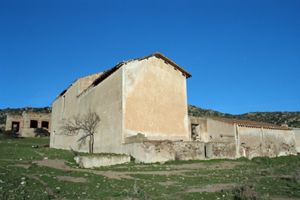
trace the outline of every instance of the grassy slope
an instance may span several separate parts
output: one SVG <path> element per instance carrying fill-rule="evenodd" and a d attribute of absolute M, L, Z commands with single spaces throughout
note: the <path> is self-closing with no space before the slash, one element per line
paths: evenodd
<path fill-rule="evenodd" d="M 163 165 L 157 164 L 150 165 L 134 164 L 122 165 L 97 169 L 100 172 L 136 172 L 130 175 L 133 179 L 112 179 L 99 175 L 92 174 L 90 171 L 83 172 L 73 171 L 64 171 L 52 168 L 39 166 L 31 163 L 34 160 L 40 160 L 47 156 L 50 159 L 63 159 L 67 162 L 69 166 L 75 167 L 72 153 L 68 151 L 45 148 L 32 148 L 32 145 L 44 144 L 48 144 L 49 140 L 42 138 L 32 138 L 30 139 L 22 139 L 12 140 L 10 139 L 0 140 L 0 199 L 50 199 L 55 198 L 60 199 L 64 198 L 69 199 L 125 199 L 123 198 L 149 199 L 233 199 L 243 193 L 244 196 L 254 195 L 260 199 L 270 199 L 272 196 L 290 198 L 300 198 L 300 156 L 293 156 L 276 158 L 272 159 L 266 158 L 257 158 L 251 161 L 243 159 L 235 161 L 221 160 L 199 161 L 171 162 Z M 225 184 L 228 183 L 234 183 L 237 187 L 228 190 L 213 192 L 186 192 L 191 188 L 202 188 L 208 185 L 219 184 Z M 142 174 L 142 172 L 169 172 L 175 171 L 176 166 L 182 166 L 185 164 L 198 164 L 206 167 L 191 170 L 178 174 L 164 175 Z M 87 179 L 87 183 L 75 183 L 58 180 L 57 176 L 83 177 Z M 230 168 L 222 167 L 230 164 L 238 164 L 234 167 Z M 21 164 L 31 166 L 27 169 L 16 165 Z M 39 180 L 32 178 L 32 175 L 39 178 Z M 254 187 L 250 190 L 244 189 Z"/>

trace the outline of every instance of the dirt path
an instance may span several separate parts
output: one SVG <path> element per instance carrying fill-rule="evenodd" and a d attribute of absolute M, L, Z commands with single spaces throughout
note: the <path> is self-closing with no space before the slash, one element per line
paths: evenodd
<path fill-rule="evenodd" d="M 48 167 L 57 169 L 65 171 L 74 171 L 81 172 L 92 173 L 98 175 L 104 176 L 108 178 L 115 179 L 133 179 L 133 177 L 129 176 L 125 173 L 121 172 L 105 171 L 99 171 L 87 169 L 79 169 L 73 168 L 67 165 L 66 165 L 64 160 L 52 160 L 46 159 L 48 160 L 42 160 L 34 161 L 32 162 L 40 166 Z"/>
<path fill-rule="evenodd" d="M 36 180 L 37 181 L 42 185 L 44 186 L 46 191 L 49 197 L 50 196 L 55 197 L 55 195 L 51 188 L 49 188 L 47 183 L 40 179 L 38 176 L 34 175 L 25 175 L 27 178 Z"/>
<path fill-rule="evenodd" d="M 64 176 L 57 176 L 57 178 L 59 181 L 63 181 L 77 183 L 83 183 L 87 182 L 87 179 L 82 177 L 78 177 Z"/>
<path fill-rule="evenodd" d="M 182 174 L 186 172 L 190 172 L 191 170 L 192 169 L 186 170 L 180 170 L 160 171 L 142 171 L 130 172 L 110 171 L 100 171 L 88 169 L 77 169 L 70 167 L 66 165 L 64 160 L 51 160 L 47 159 L 49 160 L 42 160 L 32 162 L 40 166 L 48 167 L 57 169 L 65 171 L 75 171 L 92 173 L 98 175 L 104 176 L 108 178 L 117 179 L 133 179 L 133 177 L 129 175 L 143 174 L 146 175 L 167 175 L 165 176 L 173 175 L 177 175 Z"/>
<path fill-rule="evenodd" d="M 85 172 L 103 176 L 113 179 L 131 179 L 135 178 L 131 175 L 143 174 L 141 175 L 161 175 L 165 176 L 178 175 L 184 175 L 184 173 L 199 169 L 207 169 L 208 167 L 211 169 L 216 169 L 220 168 L 225 169 L 233 168 L 241 163 L 237 163 L 239 162 L 233 163 L 227 162 L 216 164 L 209 165 L 202 163 L 183 164 L 181 165 L 171 165 L 167 166 L 168 170 L 160 171 L 139 171 L 131 172 L 109 171 L 100 171 L 88 169 L 79 169 L 73 168 L 67 165 L 66 165 L 64 160 L 51 160 L 49 159 L 45 160 L 40 160 L 32 162 L 40 166 L 48 167 L 57 169 L 65 171 L 70 171 Z"/>
<path fill-rule="evenodd" d="M 212 164 L 200 163 L 193 163 L 189 164 L 171 165 L 167 166 L 171 169 L 175 169 L 180 170 L 185 169 L 189 170 L 204 169 L 230 169 L 234 168 L 242 163 L 236 162 L 223 162 L 219 163 Z"/>
<path fill-rule="evenodd" d="M 219 192 L 223 190 L 229 190 L 237 187 L 237 185 L 232 183 L 227 183 L 229 184 L 213 184 L 207 185 L 200 187 L 194 187 L 188 188 L 186 192 L 190 193 L 194 193 L 194 192 L 198 193 L 207 192 Z"/>
<path fill-rule="evenodd" d="M 7 165 L 10 167 L 20 167 L 26 169 L 27 169 L 32 165 L 28 164 L 16 164 L 12 165 Z"/>

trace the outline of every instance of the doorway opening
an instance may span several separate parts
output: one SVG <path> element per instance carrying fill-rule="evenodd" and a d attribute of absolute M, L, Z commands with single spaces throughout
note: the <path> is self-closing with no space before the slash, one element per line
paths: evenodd
<path fill-rule="evenodd" d="M 12 123 L 11 130 L 15 133 L 19 132 L 20 128 L 20 122 L 14 121 Z"/>
<path fill-rule="evenodd" d="M 201 137 L 200 139 L 200 125 L 198 124 L 191 124 L 191 137 L 192 141 L 200 141 Z"/>

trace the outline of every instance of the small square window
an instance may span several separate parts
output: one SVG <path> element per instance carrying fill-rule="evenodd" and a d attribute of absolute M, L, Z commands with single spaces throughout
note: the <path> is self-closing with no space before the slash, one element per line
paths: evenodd
<path fill-rule="evenodd" d="M 38 126 L 38 121 L 36 120 L 30 120 L 30 128 L 37 128 Z"/>
<path fill-rule="evenodd" d="M 41 126 L 43 128 L 48 129 L 49 127 L 49 122 L 47 121 L 42 121 Z"/>

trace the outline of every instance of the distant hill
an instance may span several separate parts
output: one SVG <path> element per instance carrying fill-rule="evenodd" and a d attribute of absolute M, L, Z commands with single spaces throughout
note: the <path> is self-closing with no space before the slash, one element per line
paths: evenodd
<path fill-rule="evenodd" d="M 300 112 L 253 112 L 237 115 L 230 114 L 224 113 L 209 109 L 205 109 L 190 105 L 188 109 L 189 113 L 189 115 L 193 116 L 210 117 L 221 117 L 235 119 L 242 119 L 249 120 L 266 122 L 271 123 L 278 125 L 286 124 L 290 127 L 295 127 L 300 128 Z M 50 112 L 52 108 L 48 107 L 40 108 L 34 108 L 29 107 L 25 108 L 18 108 L 14 109 L 10 108 L 4 109 L 0 109 L 0 125 L 1 125 L 5 124 L 6 120 L 6 115 L 7 113 L 14 114 L 21 114 L 23 111 L 28 110 L 39 112 Z"/>
<path fill-rule="evenodd" d="M 221 117 L 235 119 L 240 119 L 257 121 L 266 122 L 274 124 L 279 125 L 287 124 L 289 127 L 293 127 L 300 128 L 300 112 L 253 112 L 237 115 L 223 113 L 216 111 L 208 109 L 204 109 L 194 106 L 190 105 L 188 111 L 189 109 L 189 115 L 193 116 L 210 117 Z"/>

